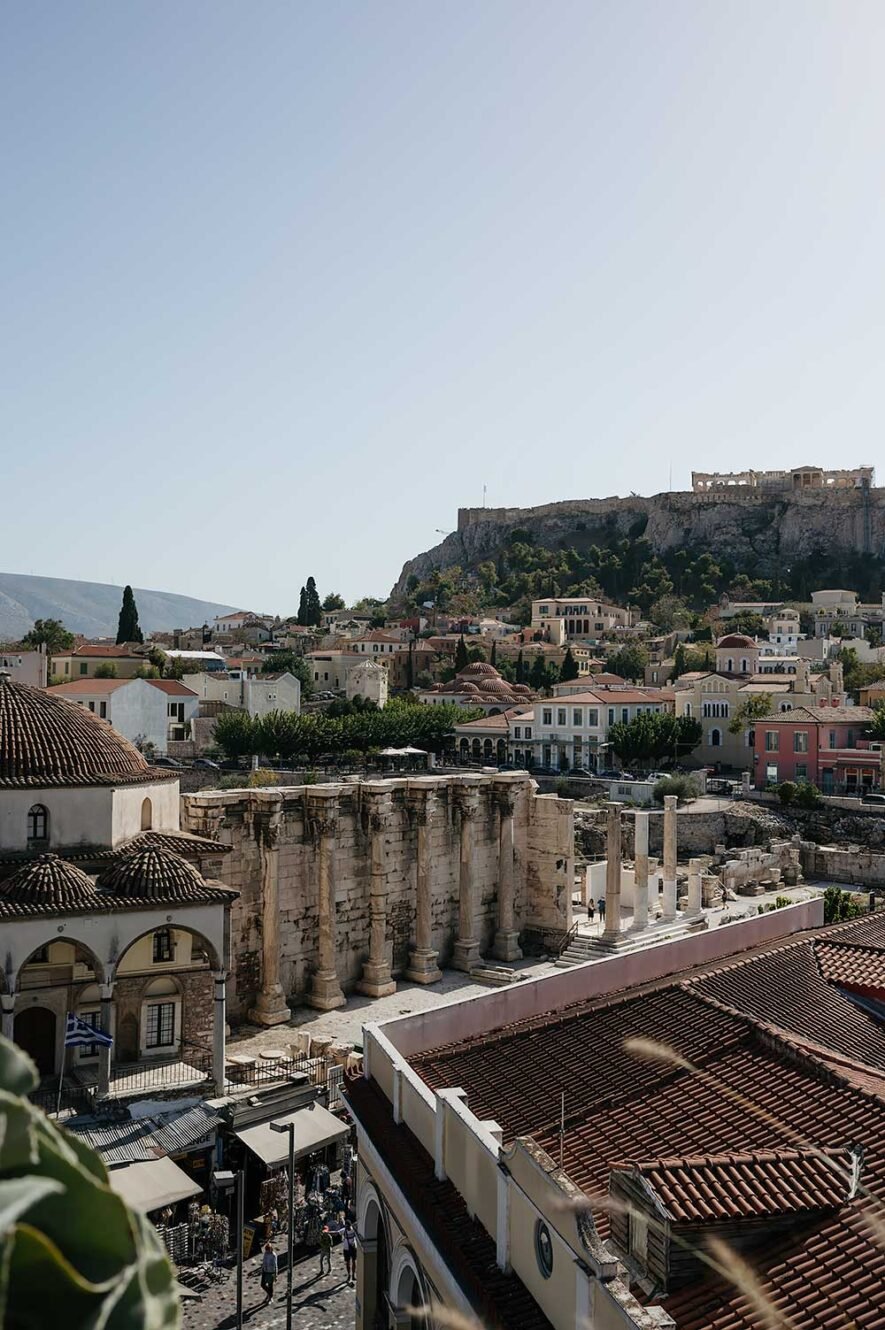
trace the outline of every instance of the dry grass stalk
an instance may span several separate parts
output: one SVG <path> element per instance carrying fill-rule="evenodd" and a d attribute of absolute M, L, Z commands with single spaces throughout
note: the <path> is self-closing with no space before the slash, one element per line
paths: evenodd
<path fill-rule="evenodd" d="M 432 1320 L 440 1330 L 487 1330 L 476 1318 L 435 1301 L 432 1306 L 407 1306 L 405 1310 L 407 1314 L 428 1321 Z"/>

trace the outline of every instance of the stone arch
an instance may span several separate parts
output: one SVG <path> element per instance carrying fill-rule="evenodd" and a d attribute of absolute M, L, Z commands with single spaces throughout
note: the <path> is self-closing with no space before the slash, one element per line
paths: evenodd
<path fill-rule="evenodd" d="M 710 732 L 710 746 L 714 747 L 721 746 L 722 740 L 721 730 L 717 727 L 713 727 Z"/>
<path fill-rule="evenodd" d="M 127 937 L 121 944 L 115 964 L 115 976 L 119 971 L 120 965 L 128 952 L 145 937 L 149 937 L 168 928 L 176 932 L 183 932 L 198 940 L 205 947 L 210 970 L 217 971 L 223 969 L 222 959 L 212 941 L 201 931 L 179 921 L 174 914 L 164 923 L 154 923 L 151 927 L 143 929 L 131 936 Z"/>
<path fill-rule="evenodd" d="M 29 847 L 48 846 L 50 838 L 50 817 L 49 810 L 44 803 L 35 803 L 29 807 L 27 814 L 26 833 L 27 842 Z"/>
<path fill-rule="evenodd" d="M 408 1306 L 418 1309 L 429 1308 L 430 1304 L 425 1281 L 418 1261 L 412 1249 L 406 1243 L 399 1243 L 393 1253 L 389 1285 L 389 1294 L 392 1305 L 403 1314 Z M 409 1325 L 410 1330 L 426 1330 L 427 1322 L 426 1316 L 416 1311 L 410 1318 Z"/>
<path fill-rule="evenodd" d="M 362 1325 L 374 1326 L 379 1316 L 386 1314 L 390 1244 L 386 1215 L 383 1203 L 375 1187 L 368 1177 L 363 1177 L 358 1188 L 357 1217 L 359 1277 L 358 1288 L 363 1310 Z"/>
<path fill-rule="evenodd" d="M 23 974 L 26 967 L 31 964 L 50 965 L 49 959 L 43 960 L 42 954 L 55 944 L 67 944 L 75 947 L 75 959 L 85 960 L 93 970 L 96 982 L 101 983 L 105 977 L 105 964 L 90 946 L 65 932 L 58 933 L 56 921 L 49 919 L 47 923 L 47 931 L 45 937 L 29 950 L 28 954 L 22 958 L 14 972 L 12 991 L 17 992 L 33 991 L 46 986 L 49 981 L 36 975 L 31 983 L 23 983 Z"/>

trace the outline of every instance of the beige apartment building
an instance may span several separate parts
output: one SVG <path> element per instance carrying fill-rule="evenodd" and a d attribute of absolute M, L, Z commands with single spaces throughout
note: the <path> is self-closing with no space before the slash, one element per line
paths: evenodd
<path fill-rule="evenodd" d="M 635 612 L 587 597 L 545 598 L 532 601 L 532 632 L 541 632 L 547 640 L 557 646 L 573 639 L 593 639 L 631 627 L 636 620 Z"/>

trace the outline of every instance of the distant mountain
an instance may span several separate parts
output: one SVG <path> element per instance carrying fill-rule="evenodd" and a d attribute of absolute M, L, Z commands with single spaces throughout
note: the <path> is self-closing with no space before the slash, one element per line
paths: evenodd
<path fill-rule="evenodd" d="M 62 621 L 70 631 L 96 637 L 115 635 L 123 590 L 122 586 L 35 576 L 0 573 L 0 642 L 20 639 L 38 618 L 54 618 Z M 237 607 L 164 592 L 134 588 L 140 625 L 145 632 L 197 626 Z"/>

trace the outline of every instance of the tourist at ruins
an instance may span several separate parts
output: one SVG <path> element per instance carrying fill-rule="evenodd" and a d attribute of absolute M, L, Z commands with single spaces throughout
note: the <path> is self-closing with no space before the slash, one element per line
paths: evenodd
<path fill-rule="evenodd" d="M 265 1304 L 269 1303 L 272 1299 L 274 1282 L 278 1272 L 278 1264 L 277 1257 L 270 1242 L 266 1242 L 263 1254 L 261 1270 L 261 1287 L 265 1294 Z"/>
<path fill-rule="evenodd" d="M 597 906 L 601 924 L 605 922 L 605 912 L 606 906 L 605 897 L 601 896 L 597 902 Z"/>

